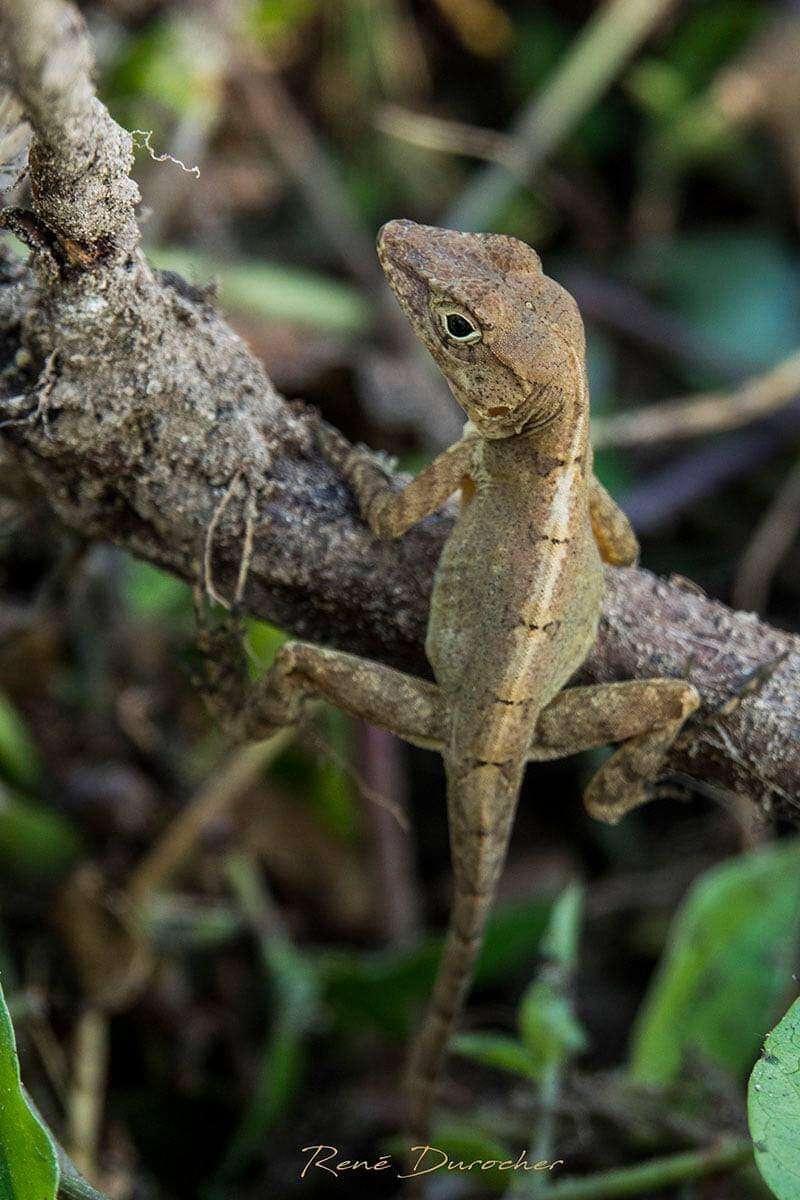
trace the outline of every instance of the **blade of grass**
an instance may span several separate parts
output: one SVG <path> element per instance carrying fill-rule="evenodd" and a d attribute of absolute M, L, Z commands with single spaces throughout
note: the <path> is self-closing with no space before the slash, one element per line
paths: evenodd
<path fill-rule="evenodd" d="M 519 178 L 530 178 L 535 169 L 570 132 L 603 93 L 642 43 L 673 6 L 675 0 L 610 0 L 597 10 L 581 32 L 544 91 L 530 100 L 519 113 L 511 128 L 514 148 L 513 174 L 504 165 L 494 164 L 477 170 L 461 195 L 445 214 L 442 223 L 450 228 L 473 230 L 490 227 L 519 186 Z"/>

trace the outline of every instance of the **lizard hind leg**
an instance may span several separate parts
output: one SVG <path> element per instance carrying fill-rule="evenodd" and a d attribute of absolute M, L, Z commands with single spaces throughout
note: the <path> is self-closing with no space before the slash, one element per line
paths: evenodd
<path fill-rule="evenodd" d="M 236 724 L 238 736 L 245 741 L 266 738 L 283 726 L 299 723 L 308 705 L 316 700 L 326 700 L 345 711 L 417 745 L 439 747 L 444 737 L 444 714 L 438 688 L 431 682 L 408 675 L 374 661 L 307 643 L 297 641 L 286 643 L 279 649 L 272 665 L 262 678 L 250 684 L 241 704 Z"/>
<path fill-rule="evenodd" d="M 560 757 L 615 742 L 622 743 L 590 781 L 584 793 L 584 804 L 592 816 L 612 824 L 651 798 L 650 786 L 663 768 L 668 752 L 687 718 L 699 707 L 700 699 L 697 689 L 683 679 L 653 679 L 572 688 L 559 693 L 540 715 L 529 751 L 530 759 Z"/>

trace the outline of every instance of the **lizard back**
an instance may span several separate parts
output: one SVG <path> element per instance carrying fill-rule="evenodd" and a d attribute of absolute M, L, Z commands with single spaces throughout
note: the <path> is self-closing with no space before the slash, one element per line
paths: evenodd
<path fill-rule="evenodd" d="M 603 582 L 601 561 L 591 529 L 586 479 L 591 466 L 587 437 L 588 413 L 584 405 L 565 399 L 561 414 L 545 432 L 477 443 L 474 455 L 474 495 L 465 505 L 442 554 L 434 583 L 426 649 L 438 683 L 447 698 L 451 715 L 450 752 L 456 757 L 501 758 L 522 752 L 540 711 L 578 669 L 595 639 L 602 604 Z"/>

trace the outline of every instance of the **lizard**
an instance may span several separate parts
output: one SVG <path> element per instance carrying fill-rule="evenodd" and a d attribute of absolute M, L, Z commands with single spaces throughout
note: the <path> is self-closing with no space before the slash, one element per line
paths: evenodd
<path fill-rule="evenodd" d="M 432 996 L 410 1054 L 406 1082 L 408 1133 L 425 1144 L 448 1043 L 466 999 L 509 840 L 526 762 L 558 758 L 587 748 L 621 743 L 587 785 L 583 799 L 590 815 L 612 823 L 648 799 L 674 739 L 701 699 L 686 679 L 654 678 L 565 688 L 596 640 L 603 602 L 603 562 L 622 567 L 637 560 L 638 544 L 629 522 L 593 473 L 583 324 L 573 297 L 545 273 L 534 249 L 509 235 L 442 230 L 403 219 L 386 223 L 376 245 L 387 281 L 416 334 L 437 364 L 466 416 L 463 436 L 403 488 L 366 447 L 356 447 L 320 418 L 317 434 L 321 451 L 351 485 L 363 518 L 380 538 L 397 538 L 460 491 L 461 506 L 435 572 L 426 642 L 433 682 L 345 652 L 298 641 L 286 642 L 242 708 L 237 727 L 241 739 L 261 738 L 300 720 L 307 705 L 323 699 L 416 745 L 440 751 L 445 764 L 453 880 L 451 915 Z"/>

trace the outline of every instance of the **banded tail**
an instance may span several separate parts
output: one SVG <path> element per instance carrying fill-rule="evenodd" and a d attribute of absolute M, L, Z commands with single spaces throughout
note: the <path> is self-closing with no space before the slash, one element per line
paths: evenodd
<path fill-rule="evenodd" d="M 483 942 L 484 931 L 506 855 L 524 765 L 475 763 L 465 770 L 446 760 L 448 780 L 448 809 L 454 877 L 454 892 L 448 931 L 433 990 L 417 1040 L 412 1049 L 406 1079 L 409 1128 L 413 1146 L 428 1143 L 429 1125 L 447 1047 L 463 1008 Z"/>

